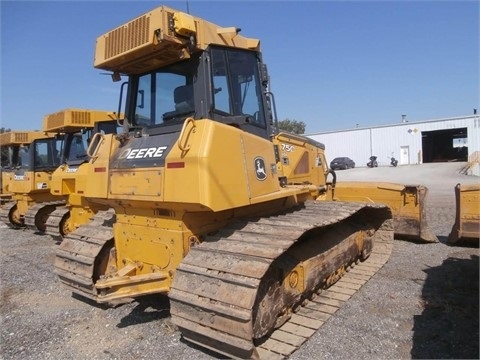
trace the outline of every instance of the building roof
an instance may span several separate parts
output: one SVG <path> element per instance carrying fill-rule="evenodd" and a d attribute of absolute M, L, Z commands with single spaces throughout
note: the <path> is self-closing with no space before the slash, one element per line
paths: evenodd
<path fill-rule="evenodd" d="M 414 121 L 412 122 L 407 120 L 406 122 L 395 123 L 382 125 L 376 125 L 363 127 L 359 127 L 333 130 L 317 132 L 309 134 L 305 134 L 305 136 L 311 136 L 323 134 L 342 132 L 350 131 L 354 131 L 367 129 L 380 128 L 400 126 L 406 125 L 430 123 L 435 122 L 439 122 L 456 120 L 460 120 L 472 118 L 472 119 L 479 118 L 480 120 L 480 115 L 470 115 L 466 116 L 462 116 L 446 118 L 435 119 L 419 121 Z"/>

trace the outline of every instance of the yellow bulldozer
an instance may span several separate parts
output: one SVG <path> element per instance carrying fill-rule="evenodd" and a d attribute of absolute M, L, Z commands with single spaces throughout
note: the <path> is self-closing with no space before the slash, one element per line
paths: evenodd
<path fill-rule="evenodd" d="M 48 137 L 43 132 L 39 131 L 9 131 L 0 134 L 1 164 L 1 192 L 0 201 L 2 205 L 12 200 L 12 195 L 10 191 L 10 185 L 13 180 L 13 176 L 10 175 L 21 166 L 21 148 L 30 144 L 35 140 Z"/>
<path fill-rule="evenodd" d="M 28 144 L 24 144 L 20 147 L 19 154 L 21 164 L 8 173 L 9 190 L 13 199 L 0 208 L 0 219 L 13 228 L 26 227 L 42 233 L 46 231 L 46 224 L 50 214 L 60 207 L 64 207 L 68 198 L 68 191 L 75 192 L 74 183 L 72 187 L 65 189 L 57 195 L 52 194 L 50 188 L 53 173 L 61 164 L 71 162 L 78 164 L 87 159 L 86 150 L 88 146 L 87 140 L 93 136 L 92 131 L 96 122 L 106 121 L 116 123 L 111 112 L 80 109 L 67 109 L 44 116 L 42 132 Z M 73 177 L 76 171 L 71 171 Z M 60 229 L 56 231 L 57 235 Z"/>
<path fill-rule="evenodd" d="M 93 110 L 70 110 L 62 111 L 63 120 L 58 121 L 58 115 L 54 117 L 47 117 L 45 127 L 51 131 L 64 132 L 71 138 L 67 145 L 68 151 L 61 164 L 52 174 L 50 184 L 50 191 L 52 196 L 65 198 L 67 204 L 55 208 L 48 216 L 45 222 L 45 233 L 60 241 L 67 234 L 75 229 L 80 225 L 88 222 L 94 214 L 100 212 L 98 217 L 103 216 L 105 222 L 112 221 L 114 215 L 107 206 L 96 203 L 90 203 L 84 196 L 84 191 L 87 181 L 93 181 L 92 177 L 88 178 L 85 169 L 85 165 L 88 161 L 87 149 L 91 140 L 96 133 L 107 134 L 117 133 L 117 115 L 112 112 Z M 80 114 L 85 118 L 81 129 L 75 124 L 66 125 L 69 121 Z"/>
<path fill-rule="evenodd" d="M 59 152 L 61 147 L 59 141 L 51 134 L 40 133 L 34 140 L 33 138 L 31 142 L 21 145 L 19 149 L 19 161 L 16 167 L 7 173 L 8 189 L 11 195 L 11 200 L 4 204 L 0 210 L 0 219 L 8 225 L 15 228 L 25 226 L 25 216 L 30 208 L 37 203 L 45 203 L 53 200 L 49 192 L 48 186 L 50 173 L 59 165 L 59 160 L 55 155 Z"/>
<path fill-rule="evenodd" d="M 88 179 L 82 192 L 87 201 L 112 208 L 117 216 L 113 226 L 106 225 L 96 216 L 65 236 L 56 253 L 55 270 L 61 281 L 75 293 L 100 303 L 107 303 L 149 294 L 169 294 L 172 320 L 179 328 L 185 339 L 228 356 L 243 358 L 268 356 L 287 346 L 268 347 L 265 340 L 279 329 L 323 322 L 312 318 L 313 309 L 299 317 L 297 310 L 315 294 L 331 286 L 354 265 L 362 261 L 368 262 L 379 249 L 387 249 L 395 236 L 435 241 L 435 236 L 429 232 L 425 215 L 425 187 L 393 184 L 337 184 L 335 173 L 328 168 L 324 145 L 309 138 L 278 131 L 273 93 L 270 89 L 267 68 L 262 59 L 259 40 L 242 36 L 237 27 L 221 27 L 189 14 L 161 6 L 97 37 L 94 66 L 112 72 L 113 78 L 129 77 L 121 86 L 119 111 L 125 102 L 122 133 L 94 135 L 87 151 L 91 159 L 84 170 Z M 375 272 L 370 266 L 366 278 Z"/>

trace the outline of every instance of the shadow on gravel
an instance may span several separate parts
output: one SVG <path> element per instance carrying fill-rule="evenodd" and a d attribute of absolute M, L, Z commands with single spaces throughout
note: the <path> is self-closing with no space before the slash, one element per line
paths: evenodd
<path fill-rule="evenodd" d="M 170 309 L 169 300 L 166 295 L 161 295 L 156 294 L 144 296 L 135 300 L 136 305 L 128 315 L 122 318 L 120 322 L 117 326 L 119 328 L 123 328 L 134 325 L 150 322 L 169 317 L 170 315 Z"/>
<path fill-rule="evenodd" d="M 138 298 L 128 305 L 131 306 L 135 306 L 129 314 L 121 319 L 120 323 L 115 326 L 118 328 L 124 328 L 163 319 L 170 318 L 170 303 L 167 295 L 152 294 L 154 295 L 148 295 Z M 180 341 L 201 352 L 213 359 L 229 359 L 222 355 L 188 341 L 181 337 Z M 171 322 L 167 322 L 171 330 L 179 330 Z"/>
<path fill-rule="evenodd" d="M 414 317 L 412 359 L 434 358 L 479 359 L 479 255 L 471 255 L 470 259 L 447 258 L 441 266 L 426 269 L 427 277 L 422 291 L 423 305 L 424 309 L 422 314 Z"/>
<path fill-rule="evenodd" d="M 98 303 L 95 301 L 86 297 L 80 295 L 72 292 L 71 296 L 75 299 L 91 306 L 94 307 L 105 310 L 112 307 L 113 306 L 107 305 L 109 304 Z"/>
<path fill-rule="evenodd" d="M 440 243 L 448 245 L 447 242 L 448 236 L 445 236 L 437 235 L 437 237 Z"/>
<path fill-rule="evenodd" d="M 226 356 L 222 354 L 220 354 L 212 350 L 207 349 L 194 343 L 190 342 L 182 337 L 181 337 L 180 341 L 190 347 L 208 356 L 212 359 L 216 359 L 220 360 L 224 359 L 226 360 L 231 358 Z"/>
<path fill-rule="evenodd" d="M 448 242 L 448 236 L 443 236 L 437 235 L 437 237 L 440 243 L 444 244 L 450 247 L 459 248 L 479 248 L 479 244 L 478 240 L 470 239 L 465 240 L 467 241 L 459 241 L 453 244 Z"/>

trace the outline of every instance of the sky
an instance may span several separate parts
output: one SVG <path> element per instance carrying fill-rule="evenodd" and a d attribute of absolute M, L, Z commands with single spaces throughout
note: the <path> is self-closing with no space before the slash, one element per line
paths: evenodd
<path fill-rule="evenodd" d="M 404 1 L 400 0 L 366 1 L 226 1 L 109 1 L 43 1 L 1 0 L 0 127 L 16 130 L 41 129 L 43 116 L 68 108 L 78 108 L 117 111 L 120 86 L 93 66 L 94 50 L 96 38 L 118 26 L 163 4 L 205 19 L 222 27 L 239 27 L 243 36 L 260 39 L 263 59 L 268 68 L 279 120 L 287 119 L 306 122 L 306 134 L 362 127 L 400 123 L 404 114 L 409 122 L 472 115 L 474 107 L 480 111 L 479 19 L 480 15 L 480 1 Z"/>

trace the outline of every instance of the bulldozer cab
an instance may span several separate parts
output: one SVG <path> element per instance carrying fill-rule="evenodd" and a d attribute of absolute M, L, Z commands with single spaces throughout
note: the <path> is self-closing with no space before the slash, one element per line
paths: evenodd
<path fill-rule="evenodd" d="M 39 192 L 45 192 L 48 187 L 48 178 L 60 164 L 63 139 L 59 139 L 52 135 L 44 134 L 42 138 L 35 139 L 29 144 L 20 145 L 19 150 L 19 165 L 11 172 L 11 179 L 9 187 L 10 192 L 13 194 L 15 201 L 19 201 L 16 196 L 22 197 L 22 194 L 31 194 Z"/>
<path fill-rule="evenodd" d="M 271 117 L 268 113 L 265 104 L 266 83 L 262 83 L 261 79 L 267 77 L 261 73 L 265 71 L 258 54 L 254 51 L 213 46 L 209 46 L 206 50 L 184 61 L 141 75 L 130 75 L 125 114 L 134 128 L 140 127 L 151 133 L 165 133 L 179 131 L 186 118 L 190 117 L 195 120 L 210 119 L 234 126 L 264 138 L 269 138 Z"/>
<path fill-rule="evenodd" d="M 2 171 L 12 171 L 21 166 L 21 148 L 30 144 L 36 139 L 46 138 L 47 137 L 42 131 L 8 131 L 0 134 L 1 160 L 1 165 Z"/>
<path fill-rule="evenodd" d="M 94 135 L 98 133 L 105 134 L 117 134 L 117 123 L 114 119 L 110 121 L 103 121 L 95 123 L 94 128 L 86 128 L 74 133 L 68 134 L 65 135 L 65 151 L 63 151 L 62 163 L 65 163 L 70 166 L 78 166 L 83 163 L 88 162 L 89 158 L 87 152 L 87 150 Z"/>
<path fill-rule="evenodd" d="M 17 180 L 23 180 L 25 171 L 34 167 L 34 160 L 30 159 L 30 147 L 36 139 L 45 139 L 49 137 L 40 131 L 10 131 L 0 134 L 1 156 L 1 194 L 0 201 L 2 204 L 11 200 L 13 191 L 17 188 Z"/>
<path fill-rule="evenodd" d="M 61 161 L 60 155 L 63 147 L 63 139 L 52 137 L 51 138 L 39 139 L 35 140 L 32 144 L 21 146 L 19 151 L 20 165 L 17 171 L 19 174 L 28 171 L 45 171 L 49 172 L 54 170 L 60 165 Z"/>
<path fill-rule="evenodd" d="M 128 75 L 128 82 L 124 83 L 120 97 L 119 112 L 122 107 L 124 85 L 129 84 L 125 101 L 125 123 L 126 131 L 140 131 L 144 134 L 153 135 L 180 132 L 183 123 L 188 117 L 196 120 L 209 119 L 231 125 L 269 140 L 271 133 L 271 117 L 266 97 L 268 82 L 266 66 L 262 63 L 259 40 L 241 36 L 238 27 L 223 28 L 197 17 L 167 7 L 161 6 L 97 38 L 94 66 L 99 69 L 110 71 L 115 75 Z M 122 39 L 132 39 L 125 43 Z"/>
<path fill-rule="evenodd" d="M 84 162 L 88 161 L 87 151 L 90 141 L 95 133 L 116 133 L 117 124 L 115 113 L 104 111 L 72 108 L 59 111 L 45 116 L 43 120 L 43 131 L 53 135 L 58 142 L 56 149 L 57 153 L 54 153 L 54 169 L 62 164 L 75 165 L 79 165 Z M 50 161 L 49 156 L 42 156 Z"/>

